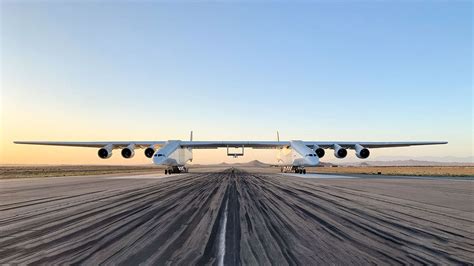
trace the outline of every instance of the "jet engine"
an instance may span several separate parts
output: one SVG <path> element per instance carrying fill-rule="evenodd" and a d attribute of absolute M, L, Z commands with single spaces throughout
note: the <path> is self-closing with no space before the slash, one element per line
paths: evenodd
<path fill-rule="evenodd" d="M 134 145 L 132 144 L 127 147 L 123 149 L 122 149 L 121 153 L 124 158 L 128 159 L 133 157 L 134 155 Z"/>
<path fill-rule="evenodd" d="M 112 148 L 110 147 L 106 147 L 99 149 L 98 154 L 98 156 L 102 159 L 107 159 L 111 157 L 112 155 Z"/>
<path fill-rule="evenodd" d="M 146 157 L 151 158 L 152 158 L 152 157 L 155 152 L 155 150 L 151 147 L 147 147 L 149 148 L 145 149 L 144 153 Z"/>
<path fill-rule="evenodd" d="M 369 157 L 370 153 L 370 151 L 362 146 L 358 144 L 356 145 L 355 146 L 356 156 L 361 159 L 365 159 Z"/>
<path fill-rule="evenodd" d="M 347 150 L 343 148 L 339 145 L 335 144 L 334 147 L 334 154 L 336 158 L 345 158 L 347 155 Z"/>
<path fill-rule="evenodd" d="M 319 158 L 320 158 L 324 157 L 325 153 L 325 150 L 317 146 L 314 148 L 315 152 Z"/>

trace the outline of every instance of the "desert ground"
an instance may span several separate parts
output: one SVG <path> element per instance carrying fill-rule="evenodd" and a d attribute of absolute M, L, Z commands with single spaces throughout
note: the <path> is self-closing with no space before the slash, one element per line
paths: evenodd
<path fill-rule="evenodd" d="M 286 265 L 345 264 L 471 264 L 474 260 L 474 181 L 448 178 L 398 178 L 381 176 L 364 178 L 348 175 L 328 175 L 316 174 L 300 175 L 275 173 L 277 169 L 259 168 L 199 168 L 187 174 L 163 175 L 161 170 L 150 173 L 125 173 L 68 177 L 0 179 L 0 264 L 7 264 L 160 264 L 194 264 L 241 265 L 270 264 Z"/>
<path fill-rule="evenodd" d="M 152 165 L 129 166 L 117 165 L 0 165 L 0 179 L 33 178 L 68 176 L 80 176 L 95 175 L 118 174 L 127 174 L 134 175 L 138 174 L 163 172 L 165 168 Z M 333 174 L 353 174 L 372 175 L 411 176 L 450 177 L 461 177 L 474 178 L 474 166 L 357 166 L 346 166 L 344 167 L 311 167 L 307 168 L 308 173 Z M 275 167 L 255 161 L 252 163 L 247 163 L 234 165 L 230 164 L 210 165 L 190 165 L 189 167 L 195 171 L 212 171 L 234 167 L 239 167 L 249 169 L 259 172 L 278 173 L 281 167 Z"/>
<path fill-rule="evenodd" d="M 95 165 L 4 165 L 0 167 L 0 179 L 32 178 L 54 177 L 65 176 L 82 176 L 93 175 L 116 174 L 120 173 L 125 174 L 137 174 L 149 172 L 156 172 L 158 168 L 152 165 L 146 166 L 139 166 Z"/>
<path fill-rule="evenodd" d="M 363 174 L 374 175 L 379 174 L 386 175 L 419 176 L 440 176 L 444 177 L 449 176 L 457 177 L 461 176 L 468 177 L 474 177 L 474 166 L 360 166 L 358 167 L 348 166 L 346 167 L 316 167 L 308 168 L 308 171 L 318 173 L 354 174 Z"/>

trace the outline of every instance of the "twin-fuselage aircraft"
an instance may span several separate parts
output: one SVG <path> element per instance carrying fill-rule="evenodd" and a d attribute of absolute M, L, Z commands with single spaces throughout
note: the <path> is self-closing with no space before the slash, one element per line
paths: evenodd
<path fill-rule="evenodd" d="M 281 171 L 285 173 L 289 171 L 302 174 L 306 173 L 305 167 L 317 166 L 320 160 L 325 154 L 325 149 L 333 149 L 335 158 L 343 158 L 347 156 L 347 149 L 354 150 L 357 157 L 361 159 L 365 159 L 369 157 L 370 153 L 369 149 L 378 148 L 404 147 L 406 146 L 448 144 L 445 142 L 421 141 L 403 142 L 373 142 L 357 141 L 353 142 L 341 141 L 306 141 L 300 140 L 280 141 L 278 136 L 276 141 L 192 141 L 192 131 L 190 141 L 175 140 L 161 141 L 116 141 L 94 142 L 67 142 L 45 141 L 16 141 L 13 143 L 20 144 L 44 145 L 99 148 L 98 152 L 98 156 L 103 159 L 111 158 L 113 149 L 121 149 L 121 156 L 128 159 L 133 157 L 136 149 L 144 149 L 145 156 L 152 159 L 154 164 L 164 166 L 166 166 L 165 174 L 179 173 L 188 171 L 186 163 L 192 161 L 193 157 L 193 149 L 209 149 L 226 148 L 228 156 L 238 157 L 244 155 L 245 148 L 262 149 L 277 149 L 277 164 L 281 166 Z"/>

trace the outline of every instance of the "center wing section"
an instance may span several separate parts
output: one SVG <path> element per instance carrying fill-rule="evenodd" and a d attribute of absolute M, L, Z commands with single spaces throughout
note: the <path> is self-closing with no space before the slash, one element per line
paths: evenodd
<path fill-rule="evenodd" d="M 181 141 L 181 147 L 185 148 L 200 149 L 207 149 L 228 148 L 226 147 L 233 148 L 239 148 L 241 147 L 259 149 L 276 149 L 290 146 L 290 141 Z"/>

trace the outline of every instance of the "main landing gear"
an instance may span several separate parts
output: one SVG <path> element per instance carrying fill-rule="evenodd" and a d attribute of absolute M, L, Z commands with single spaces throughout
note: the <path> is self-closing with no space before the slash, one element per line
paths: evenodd
<path fill-rule="evenodd" d="M 165 170 L 165 175 L 168 174 L 172 175 L 170 174 L 184 173 L 188 173 L 188 168 L 187 168 L 183 166 L 174 166 L 166 169 Z"/>
<path fill-rule="evenodd" d="M 306 174 L 306 169 L 302 168 L 304 169 L 295 169 L 295 173 L 302 174 Z"/>
<path fill-rule="evenodd" d="M 293 172 L 299 174 L 306 174 L 306 169 L 303 168 L 305 167 L 301 167 L 293 166 L 291 167 L 281 167 L 281 171 L 282 173 Z"/>

